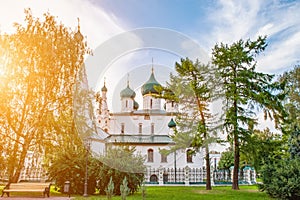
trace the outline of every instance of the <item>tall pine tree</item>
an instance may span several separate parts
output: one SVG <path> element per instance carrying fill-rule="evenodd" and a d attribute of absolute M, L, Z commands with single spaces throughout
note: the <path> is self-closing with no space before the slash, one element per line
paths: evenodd
<path fill-rule="evenodd" d="M 240 149 L 241 143 L 249 138 L 253 131 L 253 127 L 257 120 L 256 111 L 262 110 L 265 114 L 265 118 L 270 118 L 275 120 L 276 126 L 282 117 L 283 109 L 281 102 L 285 96 L 283 92 L 284 86 L 283 84 L 273 83 L 274 76 L 256 71 L 256 66 L 257 62 L 254 58 L 265 49 L 267 45 L 266 41 L 266 37 L 258 37 L 258 39 L 254 41 L 248 39 L 247 41 L 239 40 L 231 45 L 223 44 L 223 43 L 215 45 L 212 54 L 213 56 L 212 61 L 217 67 L 217 78 L 221 81 L 222 87 L 221 98 L 225 100 L 223 105 L 224 113 L 224 121 L 223 125 L 229 137 L 228 139 L 232 142 L 234 151 L 234 165 L 232 189 L 239 189 L 238 180 L 238 176 L 240 156 Z"/>
<path fill-rule="evenodd" d="M 181 59 L 181 62 L 175 64 L 176 75 L 171 75 L 167 90 L 173 92 L 166 92 L 165 98 L 175 100 L 179 103 L 180 113 L 176 118 L 177 128 L 175 130 L 175 134 L 173 138 L 176 144 L 174 149 L 183 149 L 190 148 L 190 152 L 194 154 L 202 149 L 205 149 L 206 173 L 206 189 L 211 191 L 211 175 L 209 149 L 209 144 L 215 141 L 213 135 L 213 128 L 212 124 L 213 118 L 209 110 L 209 104 L 212 99 L 212 92 L 210 83 L 212 83 L 212 75 L 211 66 L 203 64 L 198 60 L 194 62 L 187 58 L 185 59 Z"/>

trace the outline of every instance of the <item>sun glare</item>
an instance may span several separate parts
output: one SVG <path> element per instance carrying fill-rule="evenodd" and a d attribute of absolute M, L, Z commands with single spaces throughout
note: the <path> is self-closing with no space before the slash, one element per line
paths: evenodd
<path fill-rule="evenodd" d="M 0 76 L 1 78 L 4 74 L 4 71 L 2 63 L 0 66 Z"/>
<path fill-rule="evenodd" d="M 6 78 L 4 77 L 6 76 L 5 71 L 5 64 L 4 59 L 0 54 L 0 88 L 1 86 L 0 90 L 3 86 Z"/>

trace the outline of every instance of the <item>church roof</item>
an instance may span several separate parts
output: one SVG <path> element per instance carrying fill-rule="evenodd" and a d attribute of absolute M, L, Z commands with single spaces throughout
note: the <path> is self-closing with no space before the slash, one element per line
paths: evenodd
<path fill-rule="evenodd" d="M 138 102 L 134 101 L 134 109 L 137 110 L 138 110 L 139 106 Z"/>
<path fill-rule="evenodd" d="M 136 94 L 129 86 L 129 84 L 127 84 L 127 87 L 120 92 L 121 99 L 122 98 L 133 98 L 137 95 Z"/>
<path fill-rule="evenodd" d="M 151 93 L 154 94 L 158 94 L 158 93 L 155 88 L 155 86 L 161 86 L 157 81 L 155 78 L 153 70 L 152 71 L 151 75 L 148 81 L 143 85 L 141 89 L 142 93 L 142 95 L 151 94 Z"/>
<path fill-rule="evenodd" d="M 168 127 L 171 128 L 172 128 L 176 127 L 176 123 L 174 121 L 172 117 L 169 123 L 168 122 Z"/>
<path fill-rule="evenodd" d="M 104 79 L 104 84 L 101 90 L 103 92 L 107 92 L 106 83 L 105 77 Z"/>
<path fill-rule="evenodd" d="M 117 143 L 138 144 L 174 144 L 174 141 L 167 135 L 109 135 L 105 140 L 106 143 Z"/>
<path fill-rule="evenodd" d="M 107 92 L 107 87 L 106 89 L 105 83 L 101 90 L 103 92 Z"/>

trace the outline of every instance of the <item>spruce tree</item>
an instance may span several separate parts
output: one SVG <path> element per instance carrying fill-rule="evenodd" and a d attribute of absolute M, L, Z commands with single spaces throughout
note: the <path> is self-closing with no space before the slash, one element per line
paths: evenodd
<path fill-rule="evenodd" d="M 274 75 L 272 75 L 256 71 L 257 62 L 255 59 L 257 55 L 265 50 L 267 46 L 266 37 L 258 37 L 258 39 L 254 41 L 249 40 L 239 40 L 231 45 L 223 44 L 216 44 L 212 53 L 212 62 L 216 67 L 216 79 L 220 80 L 220 98 L 224 100 L 223 109 L 224 110 L 223 125 L 228 135 L 228 139 L 232 143 L 234 152 L 234 165 L 232 189 L 239 189 L 238 182 L 238 177 L 240 157 L 240 151 L 241 143 L 248 140 L 253 132 L 253 127 L 257 122 L 257 111 L 263 110 L 266 119 L 267 118 L 274 119 L 277 127 L 283 116 L 283 107 L 281 103 L 285 96 L 283 91 L 284 89 L 284 84 L 273 82 Z"/>

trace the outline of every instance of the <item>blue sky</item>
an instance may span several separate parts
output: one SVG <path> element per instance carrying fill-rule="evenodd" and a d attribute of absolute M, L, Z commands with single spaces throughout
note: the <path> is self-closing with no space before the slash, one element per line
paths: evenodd
<path fill-rule="evenodd" d="M 124 1 L 120 0 L 112 1 L 93 1 L 94 5 L 103 8 L 119 25 L 128 30 L 135 28 L 148 27 L 158 27 L 171 29 L 187 35 L 195 40 L 209 52 L 214 45 L 219 42 L 231 43 L 239 39 L 254 39 L 259 35 L 267 35 L 269 44 L 261 65 L 259 68 L 263 71 L 270 73 L 280 73 L 291 67 L 299 61 L 299 52 L 300 42 L 299 38 L 300 22 L 300 1 L 278 1 L 274 0 L 270 1 L 251 0 L 245 1 L 216 0 L 208 1 L 199 1 L 195 0 L 181 1 L 162 0 L 142 1 L 134 0 Z M 276 61 L 278 58 L 279 62 L 272 62 L 272 60 Z"/>
<path fill-rule="evenodd" d="M 104 8 L 108 12 L 120 19 L 121 24 L 127 24 L 130 28 L 149 27 L 160 27 L 177 30 L 177 31 L 184 32 L 187 30 L 192 30 L 196 27 L 204 23 L 203 19 L 199 18 L 201 15 L 201 13 L 205 15 L 212 5 L 211 4 L 215 1 L 209 1 L 205 3 L 201 3 L 201 1 L 177 1 L 179 0 L 169 1 L 164 0 L 162 1 L 157 0 L 145 1 L 134 0 L 126 1 L 119 0 L 115 1 L 103 1 L 95 2 L 95 4 Z"/>
<path fill-rule="evenodd" d="M 103 84 L 104 76 L 110 93 L 109 98 L 119 100 L 119 92 L 126 84 L 129 73 L 131 87 L 137 90 L 149 76 L 153 58 L 153 63 L 158 81 L 163 82 L 168 79 L 168 73 L 172 71 L 175 61 L 186 56 L 185 53 L 177 53 L 177 46 L 168 48 L 160 47 L 160 43 L 171 43 L 169 35 L 164 35 L 165 40 L 158 40 L 156 34 L 149 34 L 146 38 L 153 42 L 153 47 L 145 46 L 144 35 L 136 34 L 135 30 L 153 27 L 160 31 L 165 29 L 169 31 L 171 36 L 176 36 L 183 44 L 182 37 L 189 40 L 185 45 L 190 46 L 196 44 L 210 56 L 211 50 L 215 44 L 221 42 L 230 44 L 240 39 L 256 39 L 258 35 L 267 35 L 269 44 L 265 52 L 257 58 L 258 62 L 257 69 L 264 72 L 277 74 L 292 69 L 294 65 L 299 64 L 300 56 L 300 1 L 276 0 L 167 0 L 53 0 L 36 0 L 27 1 L 23 0 L 14 0 L 8 1 L 0 0 L 0 32 L 11 32 L 13 22 L 22 23 L 24 16 L 23 12 L 24 8 L 31 8 L 34 16 L 42 18 L 42 13 L 49 12 L 55 16 L 61 22 L 75 30 L 77 25 L 77 18 L 79 16 L 82 34 L 86 36 L 87 43 L 95 52 L 94 58 L 87 58 L 88 78 L 92 88 L 98 90 Z M 110 60 L 102 61 L 110 56 L 104 56 L 108 49 L 102 49 L 108 41 L 108 48 L 113 47 L 110 51 L 118 52 L 121 44 L 125 49 Z M 127 39 L 119 41 L 120 37 L 125 35 Z M 93 61 L 99 56 L 100 62 Z M 161 72 L 165 72 L 164 76 L 160 77 Z M 97 54 L 100 48 L 102 55 Z"/>
<path fill-rule="evenodd" d="M 254 39 L 259 35 L 268 35 L 269 45 L 261 65 L 265 65 L 264 71 L 272 73 L 279 73 L 293 66 L 299 59 L 300 35 L 300 1 L 280 0 L 166 0 L 62 0 L 42 1 L 34 0 L 30 1 L 14 0 L 10 1 L 0 0 L 1 6 L 0 30 L 4 32 L 11 28 L 13 22 L 22 22 L 24 16 L 23 9 L 30 7 L 36 17 L 41 17 L 41 14 L 48 11 L 59 18 L 58 20 L 71 27 L 76 27 L 78 16 L 81 20 L 82 33 L 87 36 L 89 44 L 92 48 L 96 48 L 100 44 L 114 35 L 137 28 L 150 27 L 166 28 L 183 33 L 199 43 L 208 53 L 217 42 L 231 43 L 239 39 Z M 282 60 L 278 62 L 273 62 L 272 66 L 267 66 L 273 60 L 277 60 Z"/>

